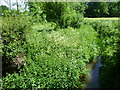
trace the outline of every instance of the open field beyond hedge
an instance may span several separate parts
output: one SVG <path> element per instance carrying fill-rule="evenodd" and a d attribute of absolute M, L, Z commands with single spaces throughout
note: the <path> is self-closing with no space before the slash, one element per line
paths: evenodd
<path fill-rule="evenodd" d="M 92 19 L 97 20 L 99 19 L 100 20 L 112 20 L 110 19 L 115 20 L 120 19 L 119 17 L 105 17 L 101 18 L 85 18 L 83 19 L 94 20 Z"/>

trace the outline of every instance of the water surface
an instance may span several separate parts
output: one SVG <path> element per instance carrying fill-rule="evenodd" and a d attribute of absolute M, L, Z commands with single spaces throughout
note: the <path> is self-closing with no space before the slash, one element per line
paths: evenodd
<path fill-rule="evenodd" d="M 99 78 L 99 69 L 101 66 L 101 56 L 98 57 L 98 61 L 95 65 L 95 69 L 94 67 L 90 72 L 90 81 L 86 88 L 100 88 L 99 83 L 98 76 Z"/>

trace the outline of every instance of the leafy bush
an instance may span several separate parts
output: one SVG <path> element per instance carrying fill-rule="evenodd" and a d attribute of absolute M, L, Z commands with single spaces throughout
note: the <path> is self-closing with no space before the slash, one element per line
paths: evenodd
<path fill-rule="evenodd" d="M 118 28 L 118 24 L 117 20 L 95 20 L 89 21 L 91 20 L 86 20 L 85 19 L 84 24 L 90 25 L 98 32 L 99 36 L 101 42 L 99 44 L 101 48 L 101 52 L 102 50 L 101 54 L 106 55 L 110 55 L 108 56 L 112 55 L 115 51 L 116 53 L 117 47 L 116 49 L 117 43 L 116 42 L 118 41 L 119 37 L 118 38 L 119 34 L 118 35 L 119 31 Z M 111 54 L 110 53 L 111 51 Z"/>
<path fill-rule="evenodd" d="M 35 21 L 43 21 L 45 20 L 49 22 L 53 22 L 57 23 L 62 27 L 66 27 L 68 26 L 75 27 L 79 28 L 81 25 L 83 17 L 83 14 L 86 7 L 85 3 L 81 2 L 77 3 L 79 2 L 76 3 L 64 2 L 29 2 L 29 8 L 32 15 L 35 16 Z"/>
<path fill-rule="evenodd" d="M 4 17 L 9 16 L 16 16 L 20 13 L 18 13 L 19 11 L 12 9 L 14 10 L 8 10 L 4 11 Z"/>
<path fill-rule="evenodd" d="M 27 62 L 26 66 L 22 69 L 21 69 L 20 73 L 9 74 L 4 78 L 3 79 L 3 88 L 31 88 L 35 87 L 42 88 L 66 88 L 83 87 L 84 85 L 85 78 L 83 78 L 80 76 L 87 75 L 86 64 L 89 60 L 91 57 L 91 55 L 97 56 L 96 54 L 98 53 L 98 49 L 96 45 L 96 37 L 97 35 L 93 28 L 89 25 L 83 26 L 79 29 L 74 29 L 70 27 L 65 29 L 59 29 L 56 31 L 54 31 L 55 26 L 52 27 L 53 31 L 46 31 L 46 27 L 42 27 L 44 26 L 42 24 L 38 24 L 36 28 L 34 28 L 33 29 L 34 25 L 31 30 L 27 30 L 26 32 L 27 50 L 27 56 L 26 58 Z M 37 28 L 43 29 L 43 31 L 39 31 Z M 45 25 L 49 25 L 51 24 L 47 24 Z M 51 26 L 47 29 L 51 28 Z"/>
<path fill-rule="evenodd" d="M 69 12 L 64 13 L 61 17 L 61 21 L 62 27 L 70 27 L 68 26 L 76 28 L 80 28 L 81 24 L 82 24 L 83 16 L 82 14 L 78 13 L 74 10 L 68 10 Z"/>
<path fill-rule="evenodd" d="M 3 20 L 4 23 L 2 25 L 2 45 L 3 43 L 2 48 L 2 55 L 3 63 L 2 61 L 3 65 L 3 73 L 4 75 L 6 71 L 6 69 L 5 68 L 11 63 L 9 62 L 13 62 L 18 55 L 21 54 L 26 53 L 25 46 L 25 37 L 24 32 L 25 34 L 25 28 L 26 30 L 29 26 L 30 28 L 30 23 L 29 21 L 30 17 L 24 16 L 17 16 L 15 17 L 4 17 Z M 11 71 L 9 70 L 7 70 L 7 71 Z"/>
<path fill-rule="evenodd" d="M 9 8 L 7 6 L 3 5 L 1 5 L 0 8 L 1 12 L 0 10 L 0 16 L 2 16 L 3 15 L 5 11 L 9 10 Z"/>
<path fill-rule="evenodd" d="M 118 66 L 119 61 L 118 57 L 119 53 L 119 42 L 120 34 L 118 26 L 118 21 L 116 20 L 94 20 L 90 21 L 86 20 L 83 22 L 89 25 L 92 25 L 94 28 L 99 34 L 100 41 L 99 43 L 101 51 L 102 61 L 102 66 L 100 70 L 100 83 L 102 88 L 119 88 L 119 82 L 120 80 L 118 72 L 119 64 Z M 113 78 L 114 75 L 117 78 Z M 111 83 L 108 83 L 109 82 Z"/>

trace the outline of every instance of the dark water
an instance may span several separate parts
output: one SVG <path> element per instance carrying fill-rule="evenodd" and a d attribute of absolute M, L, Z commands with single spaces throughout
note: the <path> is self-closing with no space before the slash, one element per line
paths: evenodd
<path fill-rule="evenodd" d="M 98 79 L 99 75 L 99 69 L 101 66 L 101 56 L 98 57 L 98 61 L 95 65 L 95 69 L 94 67 L 90 72 L 90 81 L 86 88 L 99 88 L 99 83 Z"/>

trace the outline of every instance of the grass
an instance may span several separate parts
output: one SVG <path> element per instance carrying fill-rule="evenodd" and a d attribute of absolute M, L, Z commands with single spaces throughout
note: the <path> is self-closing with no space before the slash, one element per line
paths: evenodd
<path fill-rule="evenodd" d="M 95 19 L 100 20 L 98 19 L 103 20 L 107 20 L 109 19 L 112 20 L 110 19 L 115 20 L 119 19 L 119 17 L 107 17 L 95 18 L 86 18 L 86 16 L 84 19 L 92 20 L 91 19 L 97 20 Z"/>

